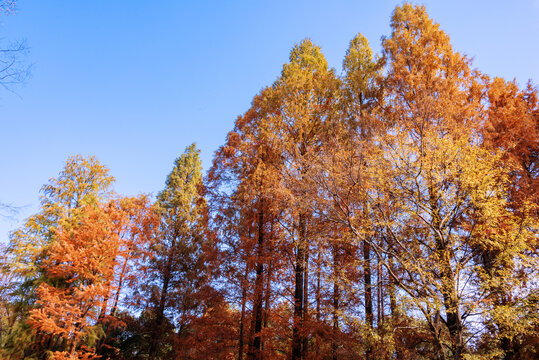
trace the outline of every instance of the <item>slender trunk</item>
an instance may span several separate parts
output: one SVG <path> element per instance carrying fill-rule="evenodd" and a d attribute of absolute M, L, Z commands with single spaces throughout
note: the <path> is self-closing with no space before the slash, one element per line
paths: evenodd
<path fill-rule="evenodd" d="M 429 203 L 431 212 L 432 224 L 434 230 L 434 237 L 436 245 L 436 249 L 440 257 L 440 263 L 441 269 L 440 274 L 441 288 L 446 316 L 446 323 L 452 343 L 453 360 L 460 360 L 464 352 L 463 330 L 464 330 L 460 309 L 460 304 L 456 287 L 455 276 L 451 262 L 452 254 L 452 250 L 449 244 L 441 236 L 442 230 L 436 192 L 431 186 L 429 189 Z"/>
<path fill-rule="evenodd" d="M 398 313 L 396 295 L 396 281 L 392 276 L 388 274 L 388 292 L 390 303 L 391 320 L 392 324 L 392 329 L 395 329 L 398 323 Z M 395 274 L 395 271 L 393 263 L 393 256 L 389 252 L 388 259 L 389 273 Z M 395 344 L 395 354 L 397 359 L 400 359 L 402 356 L 398 342 L 400 340 L 395 339 L 396 343 Z"/>
<path fill-rule="evenodd" d="M 264 302 L 263 323 L 262 329 L 266 329 L 268 326 L 270 312 L 271 302 L 271 289 L 272 267 L 270 263 L 268 263 L 266 273 L 266 286 L 264 298 Z M 261 349 L 263 355 L 264 353 L 264 349 L 266 342 L 262 340 Z"/>
<path fill-rule="evenodd" d="M 392 319 L 395 322 L 397 319 L 397 311 L 396 290 L 396 286 L 395 279 L 393 279 L 390 275 L 389 277 L 389 284 L 388 288 L 390 303 L 390 308 Z M 395 272 L 393 264 L 393 256 L 390 254 L 388 254 L 388 264 L 390 268 L 390 272 L 395 274 Z"/>
<path fill-rule="evenodd" d="M 264 202 L 262 198 L 260 201 L 260 208 L 258 214 L 258 240 L 256 260 L 256 268 L 255 291 L 254 297 L 255 301 L 253 306 L 254 326 L 254 337 L 252 346 L 248 355 L 248 359 L 253 360 L 262 360 L 261 346 L 262 344 L 261 334 L 263 318 L 262 319 L 263 307 L 263 292 L 264 270 L 264 214 L 263 210 Z"/>
<path fill-rule="evenodd" d="M 168 287 L 170 280 L 170 276 L 166 276 L 164 279 L 163 284 L 161 291 L 161 295 L 158 306 L 156 310 L 155 323 L 154 321 L 152 338 L 151 338 L 149 351 L 148 358 L 152 360 L 155 358 L 158 346 L 160 342 L 161 336 L 162 323 L 164 319 L 164 314 L 165 304 L 167 299 L 168 293 Z"/>
<path fill-rule="evenodd" d="M 378 327 L 379 327 L 383 324 L 384 320 L 384 293 L 383 289 L 384 285 L 383 269 L 379 261 L 377 265 L 378 283 Z"/>
<path fill-rule="evenodd" d="M 309 285 L 308 279 L 309 271 L 309 248 L 305 240 L 305 260 L 304 265 L 305 263 L 304 276 L 304 281 L 303 292 L 304 290 L 303 300 L 304 304 L 303 315 L 304 322 L 308 320 L 309 312 L 309 303 L 308 299 L 309 299 L 308 293 Z M 303 357 L 307 356 L 308 350 L 308 345 L 309 335 L 304 333 L 302 347 Z"/>
<path fill-rule="evenodd" d="M 370 243 L 367 241 L 363 241 L 363 259 L 364 281 L 365 292 L 364 296 L 365 314 L 366 322 L 371 332 L 373 329 L 374 318 L 373 314 L 372 291 L 371 269 L 370 254 Z M 372 357 L 372 349 L 369 345 L 366 351 L 366 360 L 370 360 Z"/>
<path fill-rule="evenodd" d="M 339 331 L 339 317 L 338 317 L 340 298 L 340 289 L 338 284 L 339 280 L 339 267 L 340 269 L 339 261 L 339 257 L 338 248 L 334 244 L 333 259 L 333 309 L 332 313 L 333 317 L 333 332 L 331 348 L 332 360 L 337 360 L 338 356 L 337 352 L 338 348 L 337 338 Z"/>
<path fill-rule="evenodd" d="M 320 324 L 321 316 L 321 291 L 320 293 L 321 287 L 321 257 L 322 251 L 319 247 L 318 251 L 316 265 L 317 265 L 316 276 L 316 320 L 317 324 Z M 315 357 L 317 359 L 321 358 L 319 357 L 321 342 L 320 336 L 317 336 L 316 338 Z"/>
<path fill-rule="evenodd" d="M 244 331 L 245 315 L 246 309 L 247 287 L 247 281 L 248 277 L 249 269 L 248 265 L 246 263 L 244 277 L 242 283 L 242 292 L 241 309 L 240 326 L 239 330 L 238 353 L 238 360 L 243 360 L 244 336 Z"/>
<path fill-rule="evenodd" d="M 268 263 L 268 265 L 266 273 L 266 285 L 265 296 L 264 303 L 265 301 L 263 319 L 264 319 L 263 328 L 267 328 L 269 319 L 269 314 L 271 302 L 271 281 L 273 269 L 271 263 Z"/>
<path fill-rule="evenodd" d="M 174 236 L 172 241 L 164 271 L 163 278 L 163 284 L 161 290 L 161 294 L 158 306 L 156 310 L 155 320 L 152 331 L 152 336 L 150 342 L 148 357 L 149 360 L 155 359 L 157 351 L 157 349 L 161 339 L 161 333 L 162 325 L 164 318 L 164 313 L 166 302 L 168 297 L 169 283 L 171 279 L 172 269 L 172 262 L 174 257 L 175 249 L 176 236 Z"/>
<path fill-rule="evenodd" d="M 292 340 L 292 360 L 300 360 L 304 358 L 303 342 L 304 335 L 302 334 L 303 330 L 304 312 L 304 290 L 305 256 L 305 249 L 306 223 L 305 214 L 300 214 L 299 221 L 299 230 L 298 243 L 296 247 L 295 284 L 294 303 L 294 320 Z"/>

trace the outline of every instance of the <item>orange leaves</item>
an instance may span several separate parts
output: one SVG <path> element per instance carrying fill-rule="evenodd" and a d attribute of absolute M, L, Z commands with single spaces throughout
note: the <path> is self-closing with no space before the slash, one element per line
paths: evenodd
<path fill-rule="evenodd" d="M 83 316 L 84 309 L 78 304 L 83 302 L 87 303 L 88 289 L 69 292 L 43 283 L 37 290 L 37 294 L 39 298 L 38 303 L 41 307 L 32 311 L 31 317 L 28 322 L 32 326 L 37 330 L 68 338 L 69 337 L 78 337 L 80 329 L 75 326 L 80 320 L 86 321 Z M 91 316 L 96 314 L 88 314 L 86 311 L 86 315 Z"/>
<path fill-rule="evenodd" d="M 142 250 L 150 239 L 148 232 L 154 222 L 153 211 L 145 197 L 130 199 L 126 198 L 112 201 L 107 204 L 87 205 L 78 210 L 76 220 L 64 221 L 65 226 L 57 230 L 56 238 L 47 251 L 47 256 L 43 261 L 43 266 L 49 278 L 48 283 L 42 283 L 37 290 L 37 309 L 31 310 L 28 322 L 36 331 L 64 338 L 70 353 L 54 353 L 57 358 L 71 358 L 90 359 L 94 355 L 84 351 L 79 354 L 77 349 L 90 337 L 95 336 L 99 319 L 105 316 L 109 300 L 114 299 L 113 310 L 117 306 L 122 285 L 126 280 L 128 270 L 134 276 L 132 264 L 128 262 L 140 255 Z"/>
<path fill-rule="evenodd" d="M 423 7 L 406 4 L 401 7 L 397 7 L 392 18 L 392 36 L 383 40 L 384 54 L 389 72 L 382 83 L 387 92 L 388 105 L 384 115 L 391 121 L 398 121 L 419 134 L 425 126 L 435 126 L 442 135 L 457 130 L 473 129 L 478 127 L 478 110 L 481 108 L 479 94 L 476 89 L 477 77 L 470 69 L 470 60 L 453 50 L 448 37 L 428 15 Z"/>
<path fill-rule="evenodd" d="M 30 316 L 28 322 L 35 330 L 65 338 L 72 348 L 76 348 L 79 342 L 86 334 L 90 327 L 96 325 L 100 310 L 111 289 L 110 284 L 114 274 L 114 263 L 118 246 L 118 234 L 114 232 L 114 224 L 111 217 L 107 215 L 106 209 L 87 206 L 77 224 L 70 229 L 61 229 L 58 234 L 58 239 L 50 248 L 48 252 L 49 256 L 44 262 L 44 266 L 53 286 L 45 283 L 41 284 L 37 291 L 38 299 L 37 303 L 38 307 L 30 312 Z"/>
<path fill-rule="evenodd" d="M 511 198 L 514 206 L 521 207 L 529 202 L 535 205 L 539 204 L 539 105 L 537 90 L 530 85 L 524 90 L 520 90 L 514 82 L 507 82 L 500 78 L 496 78 L 488 84 L 488 94 L 489 106 L 487 112 L 488 119 L 483 129 L 484 142 L 487 147 L 494 150 L 501 150 L 503 154 L 503 161 L 499 164 L 511 172 Z M 534 209 L 537 217 L 538 210 Z"/>
<path fill-rule="evenodd" d="M 37 300 L 28 320 L 36 339 L 26 341 L 59 359 L 128 358 L 132 357 L 210 359 L 277 359 L 364 358 L 463 358 L 475 354 L 473 333 L 481 322 L 497 341 L 535 333 L 536 291 L 532 286 L 537 266 L 537 222 L 539 111 L 537 91 L 530 86 L 522 91 L 515 83 L 489 78 L 471 69 L 470 59 L 454 51 L 448 37 L 420 6 L 405 4 L 394 11 L 391 36 L 383 40 L 383 59 L 374 56 L 365 37 L 358 35 L 350 42 L 340 78 L 328 65 L 320 49 L 308 39 L 294 47 L 279 79 L 254 97 L 251 108 L 239 118 L 216 155 L 205 184 L 198 150 L 193 143 L 177 161 L 153 207 L 145 197 L 110 200 L 108 170 L 93 158 L 71 157 L 59 177 L 44 187 L 43 211 L 28 221 L 26 230 L 13 234 L 11 273 L 35 281 Z"/>
<path fill-rule="evenodd" d="M 82 283 L 89 284 L 112 278 L 112 271 L 110 264 L 115 257 L 119 242 L 119 231 L 114 231 L 115 225 L 112 218 L 105 209 L 86 207 L 83 216 L 74 229 L 68 230 L 61 229 L 58 233 L 58 240 L 51 245 L 49 252 L 49 257 L 44 263 L 48 273 L 52 278 L 59 277 L 64 278 L 67 283 Z"/>

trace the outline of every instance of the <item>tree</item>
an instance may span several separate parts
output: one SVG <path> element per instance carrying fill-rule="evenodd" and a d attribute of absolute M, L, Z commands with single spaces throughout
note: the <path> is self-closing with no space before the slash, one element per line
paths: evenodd
<path fill-rule="evenodd" d="M 359 33 L 350 43 L 343 64 L 345 72 L 345 92 L 348 96 L 345 101 L 348 105 L 348 114 L 351 118 L 352 124 L 357 126 L 357 133 L 352 141 L 356 145 L 352 151 L 353 155 L 360 164 L 366 162 L 366 157 L 354 150 L 359 148 L 365 151 L 365 145 L 370 139 L 373 128 L 373 122 L 367 113 L 371 113 L 373 108 L 376 104 L 376 93 L 378 89 L 375 82 L 379 67 L 373 60 L 372 51 L 366 38 Z M 370 331 L 372 331 L 374 320 L 372 293 L 372 274 L 370 242 L 375 240 L 363 241 L 363 258 L 365 319 Z M 350 204 L 348 210 L 355 206 L 357 211 L 361 211 L 365 214 L 370 213 L 366 195 L 368 189 L 364 188 L 357 193 L 363 194 L 363 199 L 359 198 L 359 202 L 355 204 Z M 348 189 L 356 184 L 366 185 L 363 180 L 364 174 L 360 172 L 356 173 L 357 179 L 353 179 Z M 366 360 L 371 358 L 372 348 L 368 347 L 366 354 Z M 366 226 L 362 226 L 368 233 L 373 231 Z M 346 154 L 339 154 L 346 158 Z M 341 175 L 342 171 L 336 172 Z M 352 174 L 348 171 L 344 173 Z"/>
<path fill-rule="evenodd" d="M 111 215 L 106 213 L 108 209 L 88 207 L 84 209 L 77 225 L 59 229 L 57 239 L 48 250 L 48 256 L 44 261 L 44 268 L 51 284 L 43 283 L 37 289 L 37 308 L 30 311 L 29 324 L 39 333 L 51 335 L 46 349 L 62 349 L 54 354 L 55 358 L 64 356 L 68 358 L 94 358 L 94 350 L 81 351 L 80 345 L 84 342 L 94 343 L 97 337 L 96 328 L 99 312 L 109 295 L 114 274 L 114 264 L 119 242 L 119 231 L 115 231 L 115 225 Z"/>
<path fill-rule="evenodd" d="M 207 219 L 206 203 L 203 197 L 203 187 L 199 151 L 193 143 L 175 162 L 175 166 L 167 178 L 165 189 L 158 194 L 157 201 L 155 205 L 158 213 L 161 218 L 159 232 L 151 249 L 152 257 L 148 271 L 148 284 L 145 286 L 151 289 L 154 315 L 154 322 L 151 332 L 151 338 L 148 355 L 150 359 L 161 358 L 159 349 L 165 330 L 162 325 L 166 317 L 178 330 L 179 336 L 184 336 L 189 326 L 190 318 L 200 310 L 201 305 L 197 298 L 197 294 L 204 283 L 206 274 L 203 254 L 205 245 L 210 243 L 206 237 Z"/>
<path fill-rule="evenodd" d="M 23 227 L 10 234 L 10 240 L 6 250 L 4 262 L 1 269 L 12 277 L 12 303 L 16 310 L 12 314 L 10 332 L 5 336 L 4 351 L 10 354 L 19 354 L 29 347 L 34 340 L 30 338 L 31 331 L 26 324 L 27 313 L 35 306 L 36 296 L 36 289 L 43 283 L 49 280 L 42 263 L 47 259 L 49 247 L 53 245 L 57 238 L 58 231 L 62 226 L 65 230 L 71 224 L 76 224 L 82 208 L 86 206 L 94 206 L 111 195 L 110 187 L 114 179 L 107 168 L 99 163 L 95 157 L 89 157 L 75 156 L 68 159 L 63 169 L 57 178 L 52 178 L 41 190 L 41 211 L 27 219 Z"/>
<path fill-rule="evenodd" d="M 378 206 L 389 240 L 387 249 L 375 249 L 389 254 L 397 261 L 403 272 L 400 276 L 387 267 L 388 271 L 412 302 L 423 314 L 431 330 L 438 358 L 461 359 L 466 352 L 466 320 L 488 296 L 480 290 L 481 275 L 477 271 L 478 247 L 501 247 L 509 258 L 513 258 L 523 251 L 530 234 L 522 229 L 522 222 L 508 211 L 503 179 L 507 174 L 497 166 L 501 154 L 487 151 L 481 147 L 479 130 L 484 118 L 481 105 L 483 101 L 479 75 L 471 71 L 468 58 L 452 51 L 448 36 L 427 16 L 424 7 L 405 5 L 396 8 L 392 18 L 392 35 L 383 42 L 388 69 L 384 84 L 386 99 L 383 116 L 388 130 L 378 139 L 384 152 L 385 166 L 381 165 L 379 181 L 384 198 L 394 201 L 399 212 L 396 216 L 386 213 L 383 206 Z M 485 234 L 486 228 L 497 228 L 501 231 L 487 240 Z"/>
<path fill-rule="evenodd" d="M 283 186 L 288 193 L 287 206 L 290 218 L 294 223 L 293 241 L 295 257 L 294 323 L 292 341 L 292 359 L 304 359 L 308 349 L 307 329 L 303 325 L 307 318 L 308 306 L 308 283 L 309 247 L 309 238 L 313 236 L 308 227 L 311 219 L 312 204 L 309 192 L 313 188 L 309 182 L 309 175 L 311 165 L 320 148 L 324 128 L 333 108 L 338 83 L 333 71 L 328 68 L 327 62 L 320 49 L 309 40 L 304 40 L 292 49 L 289 63 L 284 65 L 281 76 L 273 86 L 278 93 L 280 104 L 277 115 L 271 118 L 272 122 L 268 124 L 274 138 L 272 140 L 277 146 L 284 162 L 284 177 Z"/>
<path fill-rule="evenodd" d="M 60 220 L 70 218 L 76 219 L 78 210 L 85 205 L 94 205 L 110 196 L 111 192 L 110 187 L 114 179 L 107 168 L 99 163 L 95 157 L 85 158 L 81 156 L 69 157 L 64 168 L 58 177 L 50 179 L 48 184 L 44 185 L 41 190 L 41 212 L 30 217 L 22 228 L 11 234 L 8 252 L 11 263 L 10 270 L 25 279 L 32 280 L 39 276 L 39 261 L 47 247 L 54 242 L 55 236 Z"/>
<path fill-rule="evenodd" d="M 529 82 L 525 90 L 520 90 L 515 82 L 507 82 L 500 78 L 495 78 L 487 84 L 489 104 L 487 113 L 488 118 L 485 122 L 482 132 L 486 146 L 494 150 L 500 150 L 504 151 L 503 162 L 511 173 L 511 200 L 515 208 L 526 206 L 526 202 L 538 205 L 539 201 L 538 195 L 539 191 L 539 102 L 536 88 Z"/>
<path fill-rule="evenodd" d="M 526 89 L 520 90 L 514 82 L 507 82 L 499 78 L 487 82 L 488 102 L 487 118 L 482 129 L 484 145 L 492 151 L 497 151 L 502 153 L 498 166 L 506 170 L 507 199 L 514 215 L 521 219 L 520 226 L 532 231 L 534 227 L 532 219 L 537 220 L 538 204 L 537 190 L 539 185 L 538 175 L 539 137 L 539 106 L 536 89 L 529 83 Z M 528 239 L 529 247 L 523 247 L 516 256 L 507 251 L 508 246 L 482 246 L 478 249 L 483 272 L 483 286 L 490 295 L 491 307 L 484 321 L 489 331 L 486 342 L 490 351 L 502 350 L 506 359 L 515 359 L 524 356 L 521 352 L 525 339 L 536 331 L 539 319 L 529 315 L 537 313 L 536 294 L 528 289 L 528 284 L 533 275 L 533 268 L 536 262 L 533 257 L 533 247 L 537 247 L 537 241 L 532 238 Z M 503 240 L 490 232 L 484 235 L 492 242 Z"/>
<path fill-rule="evenodd" d="M 248 358 L 259 359 L 276 356 L 276 353 L 264 348 L 264 340 L 269 337 L 267 330 L 271 297 L 272 272 L 279 270 L 282 259 L 279 254 L 271 251 L 276 245 L 279 226 L 277 222 L 282 211 L 279 209 L 280 193 L 274 190 L 280 188 L 282 160 L 268 141 L 265 123 L 272 113 L 276 98 L 272 88 L 267 88 L 254 98 L 250 109 L 242 116 L 238 117 L 233 130 L 228 135 L 226 144 L 219 149 L 208 177 L 208 185 L 211 202 L 215 215 L 214 222 L 219 231 L 222 255 L 227 257 L 222 265 L 224 277 L 238 285 L 241 311 L 239 330 L 238 358 L 242 360 L 244 353 L 244 337 L 248 297 L 252 303 L 251 329 L 248 342 Z"/>
<path fill-rule="evenodd" d="M 131 277 L 133 282 L 135 274 L 130 263 L 134 259 L 141 256 L 141 252 L 149 242 L 152 232 L 153 215 L 147 199 L 142 197 L 137 199 L 120 199 L 112 201 L 107 204 L 87 205 L 82 208 L 76 224 L 65 223 L 57 231 L 56 241 L 47 249 L 48 257 L 42 262 L 49 280 L 37 288 L 37 308 L 31 310 L 28 322 L 43 338 L 47 339 L 47 344 L 38 344 L 44 350 L 55 351 L 55 357 L 84 358 L 97 358 L 99 339 L 105 336 L 114 321 L 118 322 L 116 315 L 123 283 Z M 107 315 L 108 306 L 111 310 Z"/>

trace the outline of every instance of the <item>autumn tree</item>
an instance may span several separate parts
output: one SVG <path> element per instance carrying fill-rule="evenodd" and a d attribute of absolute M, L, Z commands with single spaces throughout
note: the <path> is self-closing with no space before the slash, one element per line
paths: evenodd
<path fill-rule="evenodd" d="M 427 15 L 424 8 L 405 4 L 394 11 L 392 19 L 392 35 L 383 42 L 387 73 L 384 83 L 385 99 L 383 118 L 388 129 L 380 139 L 386 164 L 379 180 L 386 198 L 395 199 L 400 214 L 392 217 L 379 207 L 389 239 L 388 248 L 376 250 L 389 253 L 404 271 L 400 276 L 387 267 L 388 271 L 411 301 L 424 316 L 430 328 L 438 357 L 460 359 L 466 352 L 466 319 L 477 310 L 476 305 L 484 299 L 477 283 L 482 278 L 476 271 L 476 254 L 478 243 L 487 246 L 500 246 L 509 239 L 508 257 L 522 252 L 529 235 L 521 231 L 520 223 L 507 210 L 503 180 L 504 172 L 496 166 L 500 155 L 484 150 L 480 145 L 479 127 L 485 117 L 481 107 L 482 95 L 479 75 L 470 70 L 470 60 L 452 50 L 448 37 Z M 503 229 L 503 235 L 486 245 L 483 225 Z"/>
<path fill-rule="evenodd" d="M 93 358 L 93 351 L 81 351 L 80 346 L 83 342 L 94 342 L 98 336 L 94 333 L 101 307 L 111 291 L 110 286 L 112 282 L 115 257 L 119 241 L 118 232 L 113 230 L 115 225 L 105 209 L 93 208 L 84 208 L 84 213 L 75 227 L 68 226 L 64 229 L 59 230 L 57 239 L 48 250 L 48 256 L 44 262 L 44 267 L 52 285 L 43 282 L 37 289 L 38 298 L 37 303 L 38 307 L 32 310 L 28 321 L 36 331 L 53 335 L 51 339 L 56 342 L 61 342 L 63 346 L 47 344 L 46 348 L 65 348 L 54 357 L 62 355 L 71 358 L 79 358 L 79 352 L 85 358 Z"/>
<path fill-rule="evenodd" d="M 356 188 L 354 192 L 360 196 L 355 204 L 348 203 L 348 211 L 355 207 L 355 211 L 361 211 L 366 215 L 370 217 L 369 204 L 365 196 L 368 190 L 367 185 L 362 179 L 366 177 L 361 172 L 361 168 L 366 162 L 366 156 L 356 149 L 361 149 L 365 152 L 373 131 L 374 126 L 371 113 L 377 101 L 378 86 L 375 82 L 379 71 L 379 65 L 374 61 L 372 51 L 366 38 L 359 33 L 350 43 L 343 64 L 345 72 L 345 90 L 348 109 L 347 115 L 351 118 L 352 125 L 356 125 L 355 133 L 345 135 L 344 141 L 351 136 L 353 147 L 347 149 L 355 159 L 353 166 L 357 172 L 356 179 L 350 179 L 354 185 L 361 184 L 362 189 Z M 374 241 L 372 234 L 371 239 L 363 241 L 363 255 L 364 294 L 365 320 L 371 332 L 374 324 L 374 318 L 372 292 L 372 271 L 370 241 Z M 366 234 L 372 231 L 365 220 L 363 228 Z M 370 360 L 372 350 L 368 346 L 365 357 Z M 343 159 L 350 156 L 340 154 Z M 345 174 L 354 174 L 346 170 Z M 341 147 L 347 146 L 342 142 Z M 341 171 L 336 172 L 341 175 Z"/>
<path fill-rule="evenodd" d="M 267 165 L 266 151 L 259 154 L 258 166 L 262 169 L 276 169 L 278 182 L 267 185 L 272 194 L 279 194 L 274 199 L 282 211 L 276 215 L 287 236 L 279 241 L 292 245 L 288 250 L 280 250 L 294 255 L 294 269 L 292 274 L 294 313 L 292 335 L 292 358 L 296 359 L 305 358 L 309 346 L 308 329 L 304 324 L 308 317 L 309 279 L 309 249 L 314 243 L 313 234 L 309 228 L 309 223 L 312 219 L 312 203 L 308 194 L 313 188 L 309 183 L 310 165 L 320 147 L 325 124 L 333 105 L 338 82 L 333 71 L 329 69 L 326 61 L 318 47 L 309 40 L 304 40 L 291 51 L 289 63 L 285 64 L 278 80 L 262 94 L 266 104 L 266 113 L 260 120 L 256 145 L 262 143 L 271 150 L 275 160 Z M 257 201 L 266 201 L 267 194 Z"/>
<path fill-rule="evenodd" d="M 203 185 L 199 152 L 193 143 L 175 162 L 175 166 L 167 178 L 165 189 L 158 194 L 155 206 L 161 219 L 158 233 L 151 250 L 152 256 L 148 270 L 148 282 L 146 286 L 150 291 L 154 315 L 148 354 L 150 359 L 162 358 L 163 348 L 163 336 L 172 330 L 163 327 L 166 318 L 177 329 L 180 337 L 187 331 L 190 318 L 201 308 L 196 294 L 205 282 L 203 248 L 208 242 L 205 231 L 207 218 L 206 203 L 203 197 Z"/>
<path fill-rule="evenodd" d="M 498 165 L 506 171 L 506 180 L 507 196 L 513 215 L 520 219 L 519 225 L 533 231 L 537 219 L 538 159 L 539 106 L 536 89 L 530 83 L 523 91 L 513 82 L 507 82 L 500 78 L 487 81 L 488 108 L 486 120 L 482 129 L 484 145 L 492 151 L 498 151 L 502 154 Z M 489 315 L 485 317 L 484 322 L 489 331 L 485 341 L 491 351 L 503 351 L 505 360 L 525 357 L 523 350 L 525 339 L 535 333 L 539 319 L 531 314 L 537 313 L 536 304 L 537 296 L 529 284 L 535 273 L 536 261 L 533 257 L 533 248 L 538 246 L 532 235 L 528 240 L 529 244 L 516 254 L 510 251 L 510 244 L 494 246 L 482 246 L 478 249 L 483 272 L 482 285 L 490 295 L 490 304 Z M 490 230 L 485 236 L 491 242 L 508 242 Z"/>
<path fill-rule="evenodd" d="M 148 243 L 152 232 L 152 215 L 147 199 L 143 198 L 135 199 L 118 199 L 105 204 L 87 205 L 82 208 L 76 224 L 62 221 L 55 241 L 47 251 L 48 255 L 43 264 L 48 280 L 37 288 L 37 307 L 31 311 L 28 323 L 39 333 L 48 335 L 46 344 L 38 344 L 41 349 L 55 351 L 55 357 L 61 356 L 89 358 L 94 357 L 101 338 L 105 336 L 115 318 L 124 281 L 133 276 L 131 260 L 139 256 Z"/>
<path fill-rule="evenodd" d="M 491 149 L 504 151 L 503 160 L 511 174 L 511 200 L 515 208 L 524 207 L 529 203 L 536 205 L 539 203 L 538 195 L 539 191 L 539 167 L 538 163 L 539 153 L 539 103 L 537 91 L 530 82 L 525 89 L 521 90 L 515 82 L 507 82 L 500 78 L 496 78 L 488 82 L 488 103 L 487 118 L 482 131 L 485 143 Z"/>
<path fill-rule="evenodd" d="M 471 60 L 453 50 L 448 36 L 427 14 L 424 7 L 406 4 L 397 7 L 391 17 L 391 35 L 383 38 L 381 56 L 374 55 L 365 36 L 359 34 L 350 41 L 340 77 L 330 68 L 320 48 L 307 39 L 294 46 L 276 81 L 259 91 L 246 112 L 238 117 L 215 157 L 207 178 L 203 179 L 199 152 L 193 144 L 178 158 L 154 204 L 146 197 L 114 198 L 109 190 L 113 179 L 95 158 L 70 157 L 61 175 L 44 186 L 40 212 L 28 219 L 22 228 L 12 233 L 7 248 L 0 248 L 0 356 L 9 358 L 106 359 L 221 359 L 248 360 L 367 359 L 535 359 L 539 323 L 537 271 L 539 101 L 536 88 L 489 77 L 472 68 Z"/>
<path fill-rule="evenodd" d="M 304 359 L 308 350 L 308 341 L 307 330 L 303 325 L 308 316 L 308 298 L 309 250 L 313 235 L 309 228 L 309 223 L 312 217 L 312 210 L 309 192 L 310 187 L 308 174 L 312 163 L 320 148 L 322 135 L 328 118 L 334 105 L 337 83 L 334 71 L 330 69 L 320 49 L 309 40 L 304 40 L 292 49 L 289 63 L 284 65 L 281 76 L 272 87 L 279 93 L 280 106 L 277 113 L 268 124 L 268 130 L 272 132 L 273 140 L 279 149 L 284 162 L 284 187 L 288 194 L 287 207 L 292 225 L 292 239 L 295 255 L 294 268 L 294 322 L 292 340 L 292 359 Z"/>
<path fill-rule="evenodd" d="M 117 338 L 124 335 L 127 325 L 124 320 L 126 309 L 135 309 L 140 301 L 138 289 L 144 284 L 144 277 L 151 244 L 156 235 L 159 219 L 147 196 L 123 197 L 116 199 L 108 204 L 110 216 L 114 222 L 117 239 L 115 246 L 115 256 L 112 264 L 113 268 L 113 277 L 107 280 L 106 286 L 111 289 L 102 300 L 97 322 L 102 332 L 101 337 L 96 344 L 96 353 L 103 358 L 111 357 L 117 359 L 123 343 Z"/>
<path fill-rule="evenodd" d="M 10 353 L 21 353 L 33 340 L 29 339 L 29 329 L 26 324 L 26 318 L 30 309 L 35 305 L 36 295 L 35 291 L 40 285 L 48 280 L 43 264 L 48 255 L 48 249 L 56 240 L 60 224 L 65 228 L 70 224 L 75 224 L 80 213 L 80 209 L 86 206 L 94 206 L 111 195 L 110 187 L 114 179 L 109 173 L 108 169 L 99 163 L 95 157 L 89 157 L 75 156 L 68 159 L 63 169 L 57 178 L 52 178 L 41 190 L 41 211 L 27 219 L 23 227 L 13 232 L 10 237 L 2 270 L 10 274 L 15 289 L 12 293 L 13 303 L 17 310 L 12 314 L 13 318 L 9 321 L 12 325 L 3 346 L 4 350 Z M 27 342 L 22 345 L 21 341 Z"/>
<path fill-rule="evenodd" d="M 271 252 L 275 248 L 279 230 L 278 217 L 282 211 L 279 207 L 280 194 L 277 190 L 280 185 L 282 162 L 279 155 L 268 141 L 266 123 L 271 115 L 276 101 L 275 93 L 271 88 L 267 88 L 254 98 L 250 109 L 236 120 L 234 129 L 228 134 L 227 143 L 218 150 L 213 166 L 209 173 L 208 182 L 212 207 L 215 213 L 214 222 L 219 229 L 222 256 L 226 256 L 230 260 L 223 263 L 223 275 L 238 286 L 237 293 L 240 298 L 241 313 L 239 326 L 238 359 L 242 359 L 244 355 L 244 343 L 248 344 L 247 357 L 253 359 L 278 356 L 264 345 L 269 336 L 268 331 L 269 308 L 272 296 L 272 275 L 280 266 L 282 260 L 279 253 Z M 248 330 L 248 302 L 252 303 L 250 320 L 251 326 Z M 234 297 L 234 293 L 230 292 L 227 296 Z"/>
<path fill-rule="evenodd" d="M 8 249 L 8 253 L 12 260 L 11 271 L 27 279 L 32 279 L 39 276 L 39 258 L 48 245 L 53 242 L 61 219 L 76 217 L 78 209 L 86 205 L 94 205 L 110 196 L 111 192 L 110 187 L 114 179 L 109 173 L 108 169 L 102 165 L 93 157 L 85 158 L 81 156 L 75 156 L 68 159 L 64 168 L 58 178 L 51 178 L 48 183 L 41 188 L 41 212 L 30 217 L 22 228 L 12 233 Z"/>

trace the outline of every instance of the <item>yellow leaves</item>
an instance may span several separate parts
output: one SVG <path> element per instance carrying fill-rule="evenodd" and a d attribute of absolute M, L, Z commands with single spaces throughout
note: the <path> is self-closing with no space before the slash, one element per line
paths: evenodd
<path fill-rule="evenodd" d="M 108 172 L 107 168 L 99 163 L 96 158 L 92 157 L 85 158 L 81 156 L 76 156 L 68 159 L 63 170 L 57 178 L 50 179 L 48 184 L 44 185 L 42 189 L 41 206 L 41 212 L 30 217 L 22 228 L 14 232 L 10 236 L 8 255 L 11 261 L 10 270 L 21 280 L 36 279 L 42 270 L 40 263 L 45 256 L 50 245 L 54 243 L 59 228 L 67 229 L 75 224 L 80 214 L 80 208 L 89 205 L 95 206 L 97 202 L 110 195 L 110 186 L 114 179 Z"/>
<path fill-rule="evenodd" d="M 64 168 L 59 177 L 50 179 L 48 184 L 42 187 L 43 194 L 42 201 L 43 206 L 59 206 L 66 210 L 75 208 L 101 200 L 106 196 L 110 194 L 109 189 L 114 179 L 108 172 L 107 168 L 99 163 L 95 157 L 91 157 L 85 158 L 79 155 L 68 158 Z"/>
<path fill-rule="evenodd" d="M 298 68 L 307 71 L 321 71 L 319 72 L 327 71 L 328 65 L 326 60 L 319 47 L 312 43 L 311 39 L 304 39 L 298 44 L 294 46 L 290 54 L 290 63 L 284 65 L 282 74 L 285 78 L 297 72 Z"/>

